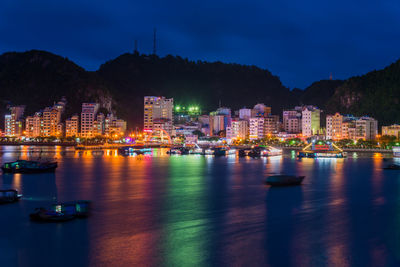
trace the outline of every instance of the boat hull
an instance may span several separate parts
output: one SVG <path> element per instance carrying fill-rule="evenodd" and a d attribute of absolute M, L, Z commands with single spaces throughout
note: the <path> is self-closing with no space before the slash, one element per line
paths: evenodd
<path fill-rule="evenodd" d="M 13 189 L 8 189 L 10 190 L 0 190 L 0 204 L 5 204 L 17 202 L 22 196 L 23 195 L 18 194 L 18 191 Z"/>
<path fill-rule="evenodd" d="M 291 176 L 283 175 L 280 175 L 276 176 L 271 176 L 267 178 L 265 182 L 267 185 L 274 186 L 293 186 L 300 185 L 305 177 L 306 176 Z"/>
<path fill-rule="evenodd" d="M 53 172 L 56 170 L 57 166 L 58 165 L 44 168 L 19 168 L 21 169 L 6 168 L 2 167 L 1 170 L 2 168 L 3 173 L 38 173 Z"/>

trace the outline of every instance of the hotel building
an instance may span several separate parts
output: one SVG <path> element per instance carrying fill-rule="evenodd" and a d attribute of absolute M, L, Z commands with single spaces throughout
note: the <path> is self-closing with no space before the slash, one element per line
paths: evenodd
<path fill-rule="evenodd" d="M 249 123 L 249 139 L 251 140 L 255 140 L 259 139 L 264 138 L 264 117 L 253 117 L 255 118 L 250 118 Z"/>
<path fill-rule="evenodd" d="M 248 121 L 244 120 L 232 120 L 231 126 L 227 127 L 226 130 L 226 135 L 227 139 L 231 140 L 234 139 L 246 139 L 248 136 L 249 130 L 248 125 Z"/>
<path fill-rule="evenodd" d="M 283 125 L 284 131 L 291 134 L 292 133 L 300 133 L 301 131 L 301 114 L 299 111 L 295 110 L 286 110 L 284 111 L 283 112 Z"/>
<path fill-rule="evenodd" d="M 326 139 L 331 140 L 338 140 L 343 139 L 343 131 L 344 133 L 343 124 L 343 116 L 338 113 L 337 113 L 333 115 L 327 115 L 326 120 Z M 346 125 L 344 129 L 348 129 L 348 125 Z"/>
<path fill-rule="evenodd" d="M 94 137 L 94 131 L 93 124 L 95 120 L 99 107 L 99 103 L 84 103 L 82 104 L 81 123 L 81 137 L 86 138 L 90 138 Z"/>
<path fill-rule="evenodd" d="M 79 135 L 79 116 L 77 115 L 73 115 L 73 116 L 65 121 L 65 136 L 68 137 L 78 137 Z"/>
<path fill-rule="evenodd" d="M 302 132 L 303 136 L 307 137 L 318 134 L 320 129 L 320 113 L 321 111 L 317 108 L 313 106 L 307 106 L 303 108 L 302 113 Z"/>
<path fill-rule="evenodd" d="M 36 112 L 34 116 L 29 116 L 26 118 L 25 127 L 25 136 L 28 137 L 32 138 L 41 136 L 42 132 L 42 122 L 43 124 L 42 117 L 42 113 L 40 112 Z"/>
<path fill-rule="evenodd" d="M 164 97 L 148 96 L 144 96 L 144 130 L 155 130 L 154 121 L 160 119 L 164 121 L 167 120 L 171 121 L 172 125 L 173 117 L 173 98 L 168 99 Z M 166 131 L 171 135 L 173 130 L 169 128 L 171 127 L 166 127 Z M 161 125 L 157 124 L 157 128 Z"/>

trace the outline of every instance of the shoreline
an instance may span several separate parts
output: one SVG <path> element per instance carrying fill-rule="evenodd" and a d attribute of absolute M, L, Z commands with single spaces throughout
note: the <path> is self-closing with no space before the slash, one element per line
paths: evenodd
<path fill-rule="evenodd" d="M 0 146 L 40 146 L 38 147 L 47 146 L 53 146 L 72 147 L 76 150 L 92 150 L 113 149 L 117 149 L 124 146 L 134 146 L 136 145 L 122 144 L 118 144 L 96 145 L 91 145 L 83 146 L 78 144 L 74 142 L 70 142 L 66 143 L 66 142 L 61 143 L 49 142 L 44 143 L 44 142 L 40 143 L 32 142 L 23 143 L 13 142 L 0 142 Z M 393 153 L 392 149 L 368 148 L 343 148 L 343 151 L 348 152 L 360 152 L 381 153 Z M 291 147 L 287 146 L 271 145 L 272 146 L 284 150 L 300 150 L 304 147 L 295 146 Z M 149 145 L 144 147 L 153 148 L 165 148 L 168 146 L 156 145 Z M 245 146 L 232 146 L 232 148 L 239 149 L 244 149 L 252 147 L 250 146 Z"/>

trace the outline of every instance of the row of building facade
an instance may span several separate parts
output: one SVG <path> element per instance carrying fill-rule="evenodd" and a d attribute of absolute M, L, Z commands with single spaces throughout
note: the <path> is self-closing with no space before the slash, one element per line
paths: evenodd
<path fill-rule="evenodd" d="M 338 113 L 326 116 L 326 128 L 321 128 L 321 110 L 317 107 L 310 105 L 297 106 L 292 109 L 283 111 L 281 121 L 278 115 L 272 115 L 271 108 L 261 103 L 257 104 L 252 108 L 243 108 L 233 112 L 230 108 L 225 107 L 221 107 L 216 110 L 205 115 L 199 112 L 192 114 L 182 112 L 186 108 L 179 106 L 174 106 L 174 100 L 170 98 L 151 96 L 146 96 L 144 99 L 144 127 L 145 131 L 153 131 L 161 129 L 172 136 L 185 135 L 191 135 L 195 131 L 201 131 L 204 135 L 211 136 L 219 135 L 221 132 L 225 132 L 227 140 L 242 139 L 256 140 L 271 136 L 276 136 L 286 138 L 300 137 L 305 138 L 316 136 L 330 140 L 351 139 L 356 140 L 360 139 L 369 140 L 373 140 L 377 138 L 378 134 L 378 120 L 367 116 L 357 117 L 349 115 L 342 115 Z M 400 125 L 382 126 L 382 135 L 391 135 L 399 137 L 400 129 Z M 200 110 L 196 107 L 190 109 Z"/>
<path fill-rule="evenodd" d="M 45 137 L 72 137 L 91 138 L 99 136 L 110 137 L 121 137 L 125 135 L 127 125 L 126 121 L 119 119 L 111 113 L 106 115 L 99 113 L 100 103 L 83 103 L 80 116 L 76 114 L 62 122 L 62 119 L 67 102 L 64 98 L 53 105 L 24 118 L 25 106 L 14 106 L 10 107 L 10 114 L 5 114 L 5 121 L 4 136 L 9 137 L 19 137 L 23 136 L 28 138 Z"/>

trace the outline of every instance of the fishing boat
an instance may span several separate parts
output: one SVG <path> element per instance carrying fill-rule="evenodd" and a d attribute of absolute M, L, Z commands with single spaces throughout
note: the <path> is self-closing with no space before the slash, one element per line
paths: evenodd
<path fill-rule="evenodd" d="M 389 164 L 389 165 L 383 168 L 383 169 L 388 170 L 400 170 L 400 165 L 396 164 Z"/>
<path fill-rule="evenodd" d="M 217 146 L 219 147 L 215 147 L 213 153 L 214 156 L 221 156 L 234 155 L 236 152 L 236 150 L 231 148 L 227 146 Z"/>
<path fill-rule="evenodd" d="M 0 204 L 11 203 L 18 201 L 18 200 L 23 196 L 17 193 L 19 192 L 15 189 L 10 189 L 6 190 L 0 190 Z"/>
<path fill-rule="evenodd" d="M 52 205 L 49 209 L 41 208 L 37 208 L 34 213 L 30 214 L 30 218 L 34 221 L 53 222 L 62 222 L 71 220 L 77 218 L 81 218 L 88 217 L 90 213 L 90 209 L 91 205 L 90 201 L 80 200 L 81 201 L 76 201 L 61 203 L 57 203 Z"/>
<path fill-rule="evenodd" d="M 56 169 L 58 165 L 57 162 L 53 161 L 43 161 L 45 162 L 38 161 L 20 160 L 16 160 L 18 161 L 10 162 L 3 164 L 1 168 L 4 173 L 35 173 L 52 172 Z"/>
<path fill-rule="evenodd" d="M 324 144 L 316 143 L 314 140 L 300 151 L 298 152 L 297 157 L 302 158 L 343 158 L 347 157 L 347 153 L 333 143 L 332 142 L 328 142 Z"/>
<path fill-rule="evenodd" d="M 275 175 L 271 176 L 268 176 L 265 181 L 266 184 L 272 186 L 285 186 L 300 185 L 305 177 L 305 176 L 284 175 L 283 175 Z"/>

